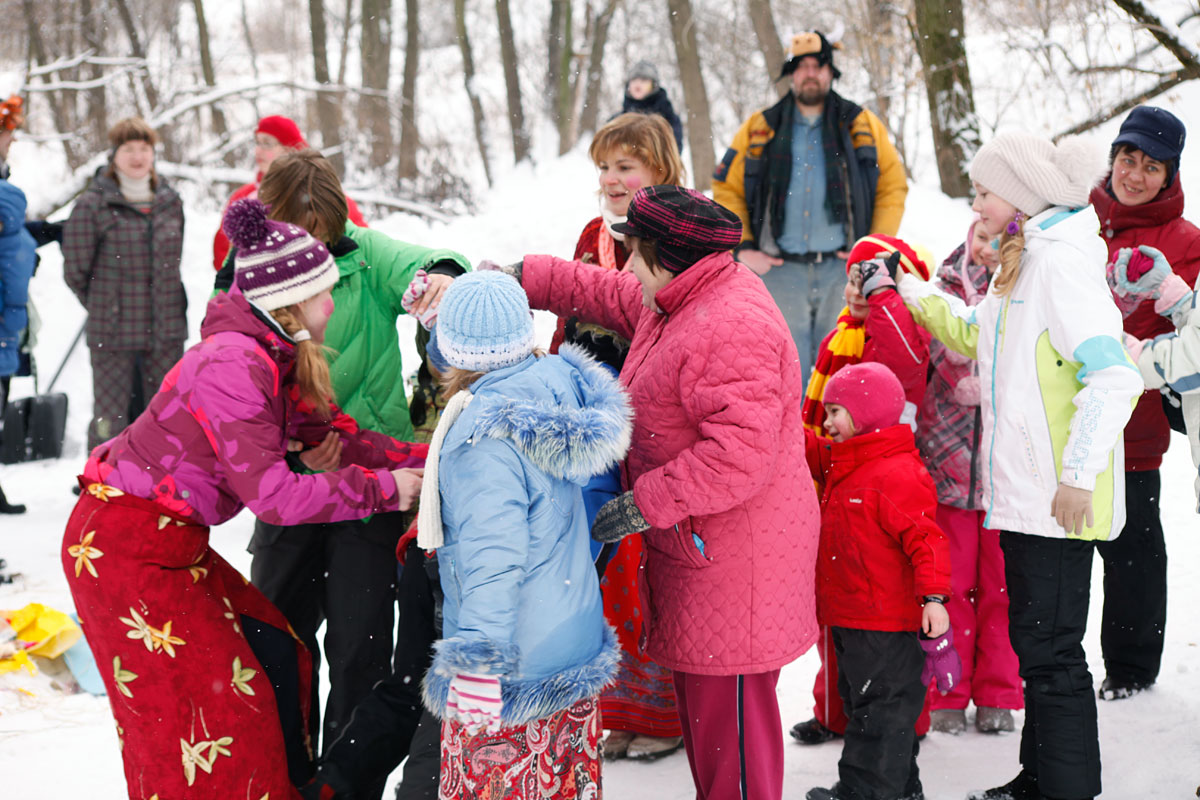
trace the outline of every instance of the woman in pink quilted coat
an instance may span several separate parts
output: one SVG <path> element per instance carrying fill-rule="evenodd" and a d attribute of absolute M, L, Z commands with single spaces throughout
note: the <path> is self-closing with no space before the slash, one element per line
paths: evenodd
<path fill-rule="evenodd" d="M 305 735 L 310 672 L 308 654 L 279 611 L 208 545 L 209 526 L 225 522 L 247 505 L 260 518 L 282 525 L 350 519 L 410 507 L 419 488 L 425 448 L 362 430 L 331 405 L 328 371 L 320 346 L 333 304 L 329 293 L 339 274 L 326 248 L 297 226 L 267 221 L 265 209 L 256 199 L 232 205 L 224 224 L 238 246 L 236 288 L 211 300 L 201 338 L 168 373 L 146 411 L 116 437 L 93 450 L 80 481 L 85 488 L 67 524 L 61 557 L 75 603 L 104 680 L 121 743 L 129 797 L 300 798 L 293 786 L 311 776 L 311 749 Z M 298 457 L 318 474 L 294 473 L 284 461 L 294 442 L 312 449 Z"/>
<path fill-rule="evenodd" d="M 642 530 L 648 550 L 640 593 L 645 624 L 642 647 L 656 661 L 672 670 L 685 742 L 698 797 L 714 800 L 745 797 L 777 799 L 783 794 L 783 738 L 775 691 L 780 668 L 800 656 L 816 639 L 813 583 L 819 523 L 816 497 L 806 464 L 800 414 L 804 390 L 797 353 L 786 323 L 761 281 L 728 253 L 742 235 L 737 217 L 696 192 L 671 185 L 639 189 L 620 228 L 630 245 L 632 270 L 618 272 L 544 256 L 528 256 L 515 268 L 533 306 L 600 325 L 632 341 L 620 377 L 630 393 L 635 413 L 632 445 L 623 469 L 624 493 L 600 509 L 592 536 L 608 542 Z"/>

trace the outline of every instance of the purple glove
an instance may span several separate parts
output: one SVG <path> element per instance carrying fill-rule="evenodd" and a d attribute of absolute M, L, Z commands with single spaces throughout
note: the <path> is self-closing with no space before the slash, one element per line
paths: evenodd
<path fill-rule="evenodd" d="M 926 655 L 926 659 L 921 678 L 923 686 L 928 686 L 930 680 L 936 678 L 937 688 L 942 695 L 948 694 L 961 680 L 962 665 L 960 657 L 953 645 L 952 628 L 948 628 L 943 635 L 930 639 L 920 633 L 920 644 Z"/>

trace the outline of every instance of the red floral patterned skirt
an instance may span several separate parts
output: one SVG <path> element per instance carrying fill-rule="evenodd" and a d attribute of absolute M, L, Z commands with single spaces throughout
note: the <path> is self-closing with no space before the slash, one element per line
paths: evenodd
<path fill-rule="evenodd" d="M 232 798 L 300 800 L 289 779 L 286 752 L 273 688 L 241 630 L 242 614 L 290 633 L 284 616 L 253 586 L 208 546 L 208 528 L 176 517 L 153 502 L 92 482 L 79 500 L 67 524 L 62 553 L 64 569 L 84 631 L 102 675 L 116 722 L 130 798 Z M 309 653 L 297 639 L 300 684 L 298 701 L 306 717 L 310 669 Z"/>
<path fill-rule="evenodd" d="M 545 800 L 551 798 L 597 800 L 601 797 L 599 746 L 601 731 L 597 698 L 592 696 L 548 717 L 502 730 L 496 734 L 469 735 L 458 721 L 443 722 L 442 731 L 439 797 L 443 800 Z"/>

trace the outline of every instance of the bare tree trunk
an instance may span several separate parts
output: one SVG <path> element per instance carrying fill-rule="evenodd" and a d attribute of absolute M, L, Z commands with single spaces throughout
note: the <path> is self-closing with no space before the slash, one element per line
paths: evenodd
<path fill-rule="evenodd" d="M 698 191 L 709 190 L 715 161 L 712 139 L 712 130 L 708 97 L 702 74 L 695 26 L 697 22 L 692 9 L 691 0 L 667 0 L 672 35 L 684 92 L 684 102 L 687 112 L 687 131 L 692 164 L 694 186 Z"/>
<path fill-rule="evenodd" d="M 210 87 L 216 87 L 215 73 L 211 53 L 208 29 L 202 0 L 193 0 L 197 20 L 201 63 L 205 84 Z M 214 131 L 221 140 L 227 140 L 229 135 L 227 123 L 223 112 L 218 104 L 214 103 L 209 107 Z M 225 162 L 231 166 L 235 164 L 236 160 L 232 152 L 227 152 L 224 157 Z"/>
<path fill-rule="evenodd" d="M 127 35 L 129 37 L 132 55 L 142 59 L 146 59 L 146 51 L 141 42 L 140 36 L 126 0 L 114 0 Z M 142 84 L 151 113 L 159 109 L 159 97 L 149 69 L 147 69 L 142 77 Z"/>
<path fill-rule="evenodd" d="M 62 144 L 68 166 L 73 170 L 82 165 L 87 159 L 77 149 L 72 139 L 74 127 L 69 110 L 59 92 L 47 92 L 46 96 L 54 117 L 56 131 L 63 135 Z M 22 8 L 26 23 L 29 46 L 35 62 L 41 67 L 50 62 L 40 32 L 34 9 L 34 0 L 22 0 Z M 43 82 L 48 84 L 53 82 L 54 76 L 47 74 L 43 76 Z"/>
<path fill-rule="evenodd" d="M 769 82 L 773 85 L 777 79 L 785 59 L 785 52 L 775 22 L 770 0 L 747 0 L 747 7 L 764 60 Z"/>
<path fill-rule="evenodd" d="M 512 137 L 515 163 L 519 163 L 530 158 L 530 138 L 525 125 L 518 70 L 518 58 L 516 50 L 509 4 L 509 0 L 496 0 L 496 5 L 502 62 L 505 78 L 508 110 Z"/>
<path fill-rule="evenodd" d="M 465 0 L 454 0 L 454 9 L 457 38 L 463 61 L 463 72 L 465 85 L 472 109 L 476 139 L 486 179 L 490 188 L 493 184 L 487 143 L 485 117 L 475 84 L 475 70 L 466 20 Z"/>
<path fill-rule="evenodd" d="M 420 147 L 419 134 L 416 118 L 416 89 L 419 72 L 420 56 L 419 0 L 406 0 L 406 36 L 404 76 L 401 94 L 401 133 L 398 175 L 400 179 L 415 179 L 418 175 L 417 156 Z"/>
<path fill-rule="evenodd" d="M 549 59 L 548 80 L 547 86 L 548 90 L 549 110 L 555 122 L 559 138 L 559 155 L 567 152 L 574 143 L 572 133 L 574 129 L 575 89 L 573 38 L 573 4 L 571 0 L 551 0 L 548 52 Z"/>
<path fill-rule="evenodd" d="M 346 79 L 350 33 L 353 23 L 353 12 L 354 0 L 345 0 L 342 29 L 340 40 L 339 59 L 339 69 L 336 83 L 340 86 L 345 86 Z M 390 0 L 386 1 L 390 10 Z M 390 23 L 390 13 L 387 19 Z M 368 1 L 364 0 L 364 7 Z M 390 34 L 390 24 L 389 25 L 389 36 Z"/>
<path fill-rule="evenodd" d="M 979 122 L 976 114 L 963 37 L 963 0 L 915 0 L 916 48 L 922 60 L 935 148 L 942 191 L 952 197 L 968 197 L 972 191 L 967 171 L 968 162 L 980 146 Z"/>
<path fill-rule="evenodd" d="M 323 0 L 309 0 L 310 22 L 314 69 L 314 77 L 317 83 L 328 85 L 330 80 L 327 51 L 327 32 Z M 318 92 L 316 101 L 318 121 L 322 137 L 322 148 L 328 150 L 340 144 L 340 111 L 336 100 L 330 92 Z M 344 168 L 344 159 L 340 151 L 327 156 L 335 170 L 340 174 Z"/>
<path fill-rule="evenodd" d="M 243 36 L 250 59 L 253 76 L 257 82 L 260 78 L 260 70 L 257 58 L 257 50 L 252 36 L 247 5 L 248 0 L 241 0 L 241 11 L 240 18 Z M 258 98 L 256 94 L 249 99 L 257 117 L 259 116 Z"/>
<path fill-rule="evenodd" d="M 379 90 L 383 95 L 364 94 L 359 101 L 360 114 L 370 141 L 370 167 L 379 168 L 387 164 L 391 157 L 393 144 L 388 96 L 390 69 L 391 37 L 391 0 L 362 0 L 361 44 L 362 84 L 365 88 Z"/>
<path fill-rule="evenodd" d="M 599 111 L 603 72 L 603 58 L 612 19 L 622 0 L 608 0 L 594 19 L 592 33 L 589 47 L 586 86 L 578 127 L 580 135 L 596 131 L 598 127 Z"/>
<path fill-rule="evenodd" d="M 106 87 L 102 84 L 86 91 L 87 116 L 92 125 L 94 141 L 94 145 L 102 146 L 106 140 L 107 126 Z M 96 55 L 101 55 L 104 51 L 100 17 L 94 11 L 91 0 L 80 0 L 80 26 L 85 44 Z M 103 77 L 103 70 L 100 65 L 92 64 L 80 69 L 80 73 L 86 73 L 89 79 L 97 80 Z"/>
<path fill-rule="evenodd" d="M 548 27 L 548 49 L 546 92 L 546 112 L 552 115 L 556 113 L 559 104 L 558 100 L 559 82 L 562 69 L 562 56 L 564 48 L 564 20 L 569 13 L 570 0 L 550 0 L 550 15 Z"/>

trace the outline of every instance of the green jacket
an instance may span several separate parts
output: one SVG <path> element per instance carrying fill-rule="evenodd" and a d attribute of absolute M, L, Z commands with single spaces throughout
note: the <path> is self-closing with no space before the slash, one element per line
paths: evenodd
<path fill-rule="evenodd" d="M 363 428 L 381 432 L 404 441 L 413 441 L 414 433 L 409 413 L 396 321 L 404 312 L 400 300 L 418 269 L 427 268 L 438 261 L 450 260 L 468 272 L 471 266 L 465 257 L 453 250 L 429 248 L 401 242 L 373 229 L 361 228 L 348 221 L 344 233 L 357 247 L 334 257 L 341 277 L 331 292 L 336 307 L 327 325 L 324 344 L 331 349 L 330 360 L 331 380 L 337 404 Z M 216 281 L 216 291 L 226 290 L 233 280 L 232 249 Z M 342 239 L 332 250 L 341 250 Z"/>
<path fill-rule="evenodd" d="M 446 249 L 433 249 L 396 240 L 374 229 L 361 228 L 348 221 L 345 232 L 358 248 L 335 258 L 340 277 L 332 292 L 335 308 L 326 330 L 325 345 L 332 349 L 330 371 L 334 394 L 340 407 L 363 427 L 406 441 L 413 439 L 396 325 L 397 318 L 404 313 L 400 299 L 419 268 L 427 268 L 435 262 L 448 259 L 469 270 L 469 262 L 459 253 Z"/>

